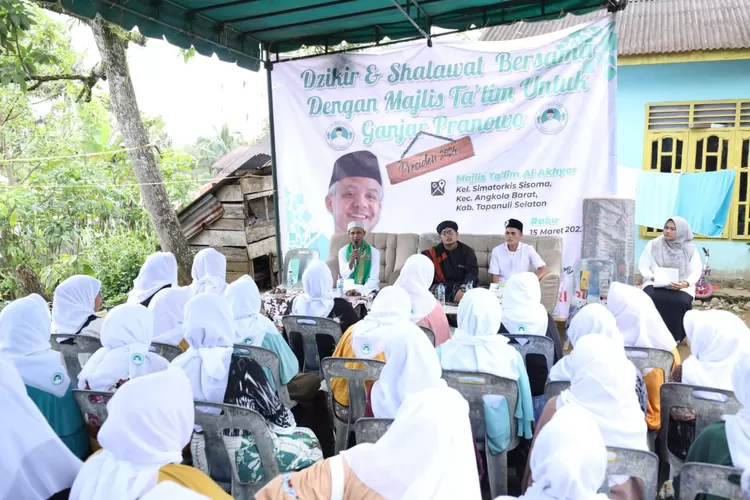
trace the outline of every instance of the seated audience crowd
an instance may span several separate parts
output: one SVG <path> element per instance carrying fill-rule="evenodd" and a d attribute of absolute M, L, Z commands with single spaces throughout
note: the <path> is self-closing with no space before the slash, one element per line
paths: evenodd
<path fill-rule="evenodd" d="M 532 246 L 522 243 L 523 223 L 513 219 L 507 223 L 507 242 L 492 251 L 492 281 L 503 283 L 503 299 L 478 286 L 477 259 L 470 247 L 459 240 L 457 223 L 446 221 L 437 226 L 441 244 L 408 258 L 390 287 L 377 283 L 380 253 L 366 241 L 363 224 L 349 224 L 350 243 L 338 256 L 346 278 L 377 294 L 351 301 L 336 294 L 332 272 L 321 259 L 305 264 L 301 289 L 287 295 L 289 315 L 328 320 L 342 335 L 315 337 L 318 358 L 343 358 L 346 367 L 384 362 L 376 379 L 366 383 L 364 418 L 387 419 L 387 429 L 375 443 L 357 442 L 347 380 L 340 373 L 329 381 L 304 358 L 303 333 L 283 331 L 279 318 L 264 314 L 264 297 L 250 275 L 227 284 L 225 256 L 211 248 L 194 256 L 191 285 L 178 286 L 178 262 L 171 253 L 159 252 L 146 258 L 126 302 L 102 313 L 101 282 L 89 276 L 73 276 L 57 285 L 51 306 L 38 294 L 17 299 L 0 311 L 0 500 L 53 499 L 98 500 L 231 498 L 231 482 L 249 486 L 258 500 L 397 499 L 477 500 L 488 497 L 493 474 L 486 474 L 490 456 L 512 451 L 519 466 L 509 489 L 525 500 L 639 500 L 647 497 L 641 478 L 608 472 L 608 447 L 645 452 L 661 448 L 652 438 L 662 425 L 660 392 L 665 381 L 699 386 L 706 401 L 726 402 L 733 392 L 740 404 L 750 404 L 750 333 L 741 318 L 725 311 L 665 311 L 670 302 L 682 306 L 682 297 L 620 283 L 611 284 L 606 305 L 590 304 L 575 311 L 566 332 L 573 351 L 564 356 L 556 323 L 541 303 L 541 280 L 549 271 Z M 694 409 L 669 407 L 667 449 L 685 461 L 750 469 L 750 410 L 743 408 L 697 433 Z M 691 232 L 680 218 L 669 219 L 664 239 L 648 249 L 659 266 L 676 262 L 680 277 L 693 286 Z M 666 351 L 673 361 L 672 369 L 637 369 L 644 348 Z M 446 284 L 448 301 L 458 304 L 453 330 L 435 293 L 438 284 Z M 552 355 L 521 354 L 526 343 L 547 345 Z M 676 348 L 683 331 L 689 342 L 690 355 L 683 363 Z M 100 348 L 71 356 L 83 336 Z M 556 397 L 544 392 L 550 382 L 568 384 Z M 209 427 L 223 412 L 230 428 Z M 493 384 L 472 400 L 467 394 L 483 384 Z M 211 439 L 223 444 L 225 452 L 215 456 Z M 679 498 L 681 475 L 673 478 L 675 498 Z M 746 491 L 750 491 L 750 471 L 741 480 Z M 501 382 L 506 393 L 491 393 Z"/>

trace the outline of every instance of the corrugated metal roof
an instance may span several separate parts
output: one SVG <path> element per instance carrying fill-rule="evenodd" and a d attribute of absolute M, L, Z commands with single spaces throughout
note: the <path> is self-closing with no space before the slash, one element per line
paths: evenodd
<path fill-rule="evenodd" d="M 626 9 L 617 13 L 619 34 L 618 43 L 618 55 L 664 54 L 705 50 L 742 49 L 750 48 L 750 0 L 630 0 Z M 482 35 L 481 40 L 508 40 L 536 36 L 571 27 L 604 16 L 603 11 L 579 16 L 569 15 L 553 21 L 527 23 L 523 22 L 490 28 Z"/>

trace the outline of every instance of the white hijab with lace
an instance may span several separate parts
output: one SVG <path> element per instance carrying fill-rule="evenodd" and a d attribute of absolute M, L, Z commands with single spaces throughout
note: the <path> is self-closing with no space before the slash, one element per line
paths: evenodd
<path fill-rule="evenodd" d="M 505 284 L 503 296 L 503 324 L 510 335 L 520 334 L 545 336 L 548 325 L 548 317 L 546 309 L 541 303 L 541 290 L 538 277 L 534 273 L 524 272 L 512 276 Z"/>
<path fill-rule="evenodd" d="M 189 443 L 193 429 L 195 412 L 190 382 L 181 370 L 172 368 L 130 381 L 117 391 L 107 405 L 108 417 L 98 433 L 98 439 L 103 451 L 92 456 L 86 463 L 73 484 L 70 495 L 70 500 L 128 500 L 140 498 L 156 486 L 160 469 L 169 464 L 180 464 L 182 460 L 182 450 Z"/>
<path fill-rule="evenodd" d="M 327 318 L 334 306 L 334 298 L 337 296 L 333 290 L 333 279 L 329 268 L 324 261 L 319 260 L 315 260 L 308 265 L 303 274 L 302 280 L 304 293 L 295 298 L 292 307 L 292 314 L 312 317 Z"/>
<path fill-rule="evenodd" d="M 103 347 L 96 351 L 86 363 L 79 375 L 78 388 L 85 389 L 87 385 L 92 391 L 108 391 L 121 380 L 130 380 L 163 370 L 169 366 L 169 362 L 159 355 L 149 351 L 153 335 L 153 312 L 139 304 L 123 304 L 112 309 L 104 319 L 100 339 Z"/>
<path fill-rule="evenodd" d="M 589 304 L 582 308 L 573 318 L 567 331 L 567 335 L 574 348 L 579 340 L 585 336 L 593 334 L 602 335 L 611 339 L 624 348 L 624 339 L 617 327 L 616 319 L 608 309 L 600 304 Z M 554 365 L 549 375 L 550 381 L 570 381 L 573 375 L 570 356 L 565 356 Z"/>
<path fill-rule="evenodd" d="M 243 344 L 261 347 L 266 334 L 278 334 L 278 331 L 272 321 L 261 313 L 261 299 L 259 290 L 253 279 L 248 274 L 229 284 L 225 292 L 225 296 L 232 310 L 236 329 L 233 342 L 237 344 Z"/>
<path fill-rule="evenodd" d="M 207 248 L 195 254 L 191 273 L 193 281 L 190 287 L 194 295 L 206 292 L 211 292 L 219 294 L 223 294 L 227 285 L 226 280 L 226 257 L 222 254 L 213 248 Z"/>
<path fill-rule="evenodd" d="M 222 403 L 227 387 L 235 327 L 230 308 L 224 297 L 215 293 L 205 292 L 194 297 L 185 305 L 185 320 L 183 324 L 186 339 L 190 346 L 187 351 L 173 360 L 172 364 L 183 369 L 190 380 L 195 400 Z"/>
<path fill-rule="evenodd" d="M 394 285 L 403 289 L 408 293 L 411 301 L 411 321 L 418 322 L 432 312 L 437 302 L 429 289 L 433 282 L 435 270 L 434 265 L 428 257 L 422 254 L 416 254 L 409 257 L 404 264 L 399 276 Z"/>
<path fill-rule="evenodd" d="M 148 308 L 152 311 L 154 319 L 154 331 L 153 342 L 163 343 L 177 346 L 184 338 L 183 324 L 184 318 L 184 309 L 186 304 L 193 296 L 192 291 L 186 287 L 179 288 L 169 288 L 159 291 L 150 302 Z"/>
<path fill-rule="evenodd" d="M 615 317 L 618 328 L 623 336 L 626 347 L 638 347 L 662 349 L 671 352 L 676 346 L 676 342 L 664 322 L 650 297 L 640 289 L 629 285 L 613 282 L 610 287 L 607 300 L 607 307 Z"/>
<path fill-rule="evenodd" d="M 95 306 L 96 298 L 101 292 L 101 282 L 93 277 L 82 275 L 75 275 L 67 279 L 57 286 L 54 293 L 52 311 L 52 333 L 68 333 L 73 334 L 79 332 L 91 315 L 96 315 Z"/>
<path fill-rule="evenodd" d="M 458 328 L 451 339 L 440 346 L 442 369 L 464 371 L 478 371 L 516 380 L 519 376 L 519 370 L 526 367 L 519 367 L 516 362 L 518 358 L 516 349 L 508 344 L 509 339 L 498 333 L 502 320 L 502 308 L 497 298 L 489 290 L 478 288 L 467 291 L 458 305 Z"/>
<path fill-rule="evenodd" d="M 13 362 L 25 384 L 61 398 L 70 387 L 71 383 L 60 353 L 51 349 L 50 338 L 50 313 L 46 302 L 40 295 L 34 294 L 12 302 L 0 312 L 0 355 Z"/>
<path fill-rule="evenodd" d="M 128 295 L 128 303 L 132 303 L 139 304 L 152 297 L 160 290 L 167 286 L 174 288 L 178 286 L 178 270 L 176 258 L 171 252 L 157 252 L 148 256 L 141 268 L 138 275 L 134 281 L 133 288 Z"/>
<path fill-rule="evenodd" d="M 353 327 L 351 338 L 351 346 L 356 357 L 370 359 L 384 352 L 388 337 L 416 326 L 410 319 L 411 302 L 407 293 L 400 287 L 391 286 L 381 289 L 373 302 L 371 309 L 367 316 Z"/>

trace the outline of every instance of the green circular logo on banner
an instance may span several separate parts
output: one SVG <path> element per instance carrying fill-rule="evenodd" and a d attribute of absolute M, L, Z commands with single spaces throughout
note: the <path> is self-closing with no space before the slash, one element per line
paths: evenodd
<path fill-rule="evenodd" d="M 61 385 L 64 380 L 64 376 L 61 372 L 57 372 L 52 375 L 51 380 L 52 384 L 57 385 Z"/>
<path fill-rule="evenodd" d="M 131 362 L 136 365 L 140 365 L 143 363 L 144 359 L 143 355 L 138 353 L 136 353 L 131 356 Z"/>
<path fill-rule="evenodd" d="M 370 345 L 368 344 L 366 344 L 362 346 L 361 349 L 362 354 L 367 355 L 369 355 L 371 351 L 372 350 Z"/>

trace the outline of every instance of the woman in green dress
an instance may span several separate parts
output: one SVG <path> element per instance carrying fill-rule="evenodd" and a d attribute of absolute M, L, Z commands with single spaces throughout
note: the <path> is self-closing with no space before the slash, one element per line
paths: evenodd
<path fill-rule="evenodd" d="M 52 350 L 50 342 L 51 324 L 49 308 L 43 298 L 36 293 L 10 303 L 0 313 L 0 355 L 13 363 L 25 384 L 28 395 L 34 402 L 62 442 L 79 458 L 85 458 L 89 451 L 89 439 L 80 410 L 71 393 L 71 382 L 69 378 L 60 353 Z"/>

